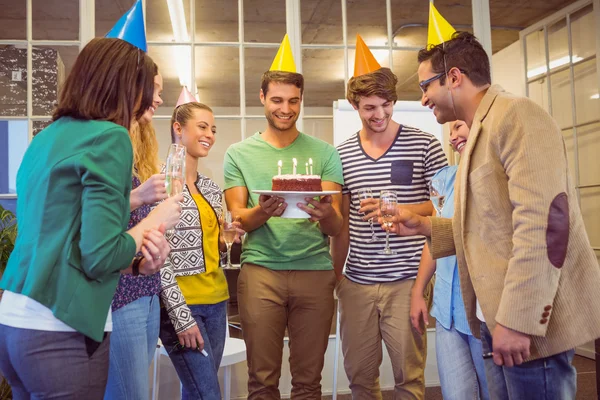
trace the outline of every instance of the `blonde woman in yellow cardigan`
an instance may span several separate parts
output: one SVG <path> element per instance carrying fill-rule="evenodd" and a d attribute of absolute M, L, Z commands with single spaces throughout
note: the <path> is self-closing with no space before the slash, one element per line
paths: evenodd
<path fill-rule="evenodd" d="M 215 141 L 216 129 L 213 112 L 208 106 L 194 101 L 176 107 L 171 122 L 172 142 L 186 146 L 186 184 L 183 192 L 182 215 L 173 235 L 167 237 L 172 248 L 171 255 L 161 276 L 161 296 L 164 306 L 161 310 L 160 336 L 183 385 L 182 399 L 220 399 L 220 389 L 217 375 L 223 352 L 226 334 L 226 313 L 229 294 L 226 278 L 220 266 L 220 252 L 226 249 L 220 234 L 219 219 L 223 216 L 222 192 L 218 185 L 209 178 L 197 172 L 198 159 L 207 156 Z M 239 243 L 239 233 L 235 239 Z"/>

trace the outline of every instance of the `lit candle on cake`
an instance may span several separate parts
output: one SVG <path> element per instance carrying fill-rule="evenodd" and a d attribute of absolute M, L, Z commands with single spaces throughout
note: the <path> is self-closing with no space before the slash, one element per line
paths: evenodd
<path fill-rule="evenodd" d="M 278 163 L 278 175 L 281 175 L 282 171 L 282 160 L 279 160 Z"/>
<path fill-rule="evenodd" d="M 306 166 L 306 175 L 310 174 L 309 173 L 309 165 L 307 161 Z"/>
<path fill-rule="evenodd" d="M 313 175 L 313 163 L 312 158 L 309 158 L 309 163 L 308 163 L 310 166 L 310 175 Z"/>
<path fill-rule="evenodd" d="M 295 158 L 292 159 L 293 163 L 293 175 L 296 175 L 297 165 L 297 159 Z"/>

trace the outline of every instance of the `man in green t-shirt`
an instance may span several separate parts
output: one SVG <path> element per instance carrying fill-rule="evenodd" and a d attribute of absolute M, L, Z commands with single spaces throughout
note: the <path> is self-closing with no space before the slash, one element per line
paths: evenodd
<path fill-rule="evenodd" d="M 242 268 L 238 280 L 238 299 L 241 322 L 246 344 L 249 375 L 248 399 L 280 399 L 278 386 L 281 369 L 284 335 L 287 327 L 290 349 L 290 369 L 292 377 L 292 398 L 303 399 L 321 398 L 321 376 L 334 310 L 333 292 L 336 280 L 329 251 L 328 236 L 338 235 L 342 225 L 340 206 L 341 194 L 314 199 L 306 198 L 306 203 L 297 206 L 310 215 L 310 219 L 279 218 L 288 205 L 283 197 L 259 195 L 252 190 L 270 190 L 273 176 L 278 174 L 278 160 L 284 161 L 284 172 L 291 172 L 291 162 L 294 157 L 302 167 L 312 157 L 314 174 L 322 176 L 322 190 L 342 191 L 343 177 L 339 156 L 334 146 L 297 131 L 296 121 L 300 112 L 303 89 L 303 76 L 294 72 L 272 70 L 263 74 L 260 96 L 268 123 L 266 129 L 230 147 L 225 156 L 225 196 L 228 207 L 234 216 L 240 219 L 247 236 L 243 244 L 241 259 Z"/>

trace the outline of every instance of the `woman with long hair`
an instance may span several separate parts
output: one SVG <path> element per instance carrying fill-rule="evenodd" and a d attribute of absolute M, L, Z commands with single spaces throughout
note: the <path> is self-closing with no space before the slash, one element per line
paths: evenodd
<path fill-rule="evenodd" d="M 191 102 L 176 107 L 171 120 L 171 130 L 172 142 L 183 145 L 186 150 L 186 171 L 182 217 L 172 236 L 167 236 L 173 251 L 161 275 L 162 279 L 161 297 L 165 307 L 161 310 L 160 337 L 178 374 L 182 384 L 182 399 L 221 399 L 221 393 L 217 376 L 224 348 L 227 325 L 227 301 L 229 297 L 228 287 L 224 272 L 220 267 L 220 251 L 226 251 L 226 246 L 220 234 L 219 219 L 223 216 L 222 192 L 218 185 L 208 177 L 197 172 L 199 158 L 206 157 L 215 142 L 216 128 L 212 110 L 203 103 Z M 243 233 L 238 222 L 233 222 L 237 229 L 236 242 Z"/>
<path fill-rule="evenodd" d="M 80 53 L 62 89 L 52 123 L 36 136 L 25 153 L 17 175 L 19 230 L 15 246 L 0 284 L 5 291 L 0 304 L 0 370 L 11 386 L 15 398 L 102 399 L 108 374 L 109 339 L 112 328 L 110 305 L 121 273 L 154 274 L 161 268 L 170 249 L 162 234 L 179 220 L 181 197 L 169 198 L 135 226 L 128 230 L 133 154 L 128 132 L 133 121 L 139 120 L 152 104 L 156 66 L 144 52 L 124 40 L 103 38 L 90 41 Z M 141 255 L 131 261 L 140 250 Z"/>
<path fill-rule="evenodd" d="M 159 309 L 160 275 L 158 272 L 148 276 L 127 274 L 121 275 L 112 304 L 113 331 L 110 344 L 110 364 L 105 400 L 120 399 L 138 399 L 146 397 L 149 390 L 148 368 L 151 364 L 158 340 L 159 332 Z M 154 94 L 152 106 L 146 110 L 139 122 L 132 124 L 129 133 L 133 148 L 133 163 L 132 190 L 130 198 L 131 213 L 128 226 L 133 227 L 150 213 L 151 205 L 167 198 L 164 174 L 159 174 L 158 155 L 158 144 L 152 124 L 152 118 L 156 108 L 162 104 L 161 94 L 163 85 L 162 77 L 157 70 L 154 79 Z"/>

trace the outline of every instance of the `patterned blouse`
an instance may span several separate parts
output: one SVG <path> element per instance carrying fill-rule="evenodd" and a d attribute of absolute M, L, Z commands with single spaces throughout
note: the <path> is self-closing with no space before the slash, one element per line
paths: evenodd
<path fill-rule="evenodd" d="M 149 276 L 133 276 L 129 274 L 121 274 L 117 289 L 112 302 L 112 310 L 113 312 L 126 305 L 142 297 L 157 295 L 160 293 L 161 283 L 160 272 Z M 130 229 L 137 224 L 150 213 L 151 209 L 150 205 L 144 205 L 131 212 L 128 227 Z M 141 185 L 140 181 L 135 175 L 132 179 L 132 190 Z"/>

